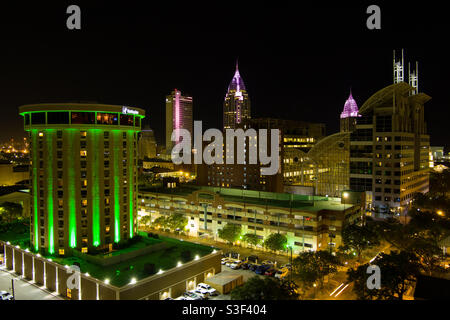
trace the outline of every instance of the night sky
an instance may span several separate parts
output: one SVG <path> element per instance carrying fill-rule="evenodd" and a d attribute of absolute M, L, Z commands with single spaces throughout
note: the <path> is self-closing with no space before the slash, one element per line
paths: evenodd
<path fill-rule="evenodd" d="M 350 87 L 359 106 L 375 92 L 392 83 L 392 50 L 405 48 L 406 61 L 419 61 L 419 88 L 433 98 L 426 105 L 426 116 L 432 145 L 450 146 L 448 125 L 450 101 L 448 78 L 450 74 L 448 52 L 445 48 L 450 27 L 443 7 L 380 4 L 382 30 L 367 30 L 367 5 L 335 4 L 319 3 L 306 6 L 303 1 L 275 2 L 210 1 L 193 5 L 190 1 L 173 2 L 163 5 L 148 1 L 146 6 L 129 1 L 102 2 L 59 1 L 45 6 L 35 2 L 1 6 L 0 15 L 0 109 L 0 140 L 24 136 L 22 119 L 18 114 L 18 107 L 25 103 L 95 101 L 101 103 L 134 106 L 145 109 L 158 141 L 164 141 L 165 95 L 175 88 L 194 97 L 194 120 L 203 120 L 203 128 L 222 128 L 222 104 L 227 87 L 234 73 L 236 58 L 251 100 L 253 117 L 274 117 L 326 123 L 328 135 L 339 130 L 339 115 L 348 96 Z M 66 7 L 74 3 L 81 7 L 82 29 L 78 31 L 66 29 Z"/>

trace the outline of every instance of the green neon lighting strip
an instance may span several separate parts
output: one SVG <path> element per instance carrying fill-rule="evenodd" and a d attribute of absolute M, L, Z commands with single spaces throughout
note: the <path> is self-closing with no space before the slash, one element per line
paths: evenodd
<path fill-rule="evenodd" d="M 47 145 L 46 143 L 47 151 L 47 205 L 48 227 L 48 233 L 49 251 L 50 255 L 55 253 L 54 240 L 54 217 L 53 188 L 54 190 L 53 181 L 53 172 L 54 168 L 53 161 L 53 134 L 55 130 L 51 129 L 47 129 L 44 133 L 47 138 Z"/>
<path fill-rule="evenodd" d="M 120 138 L 121 130 L 113 130 L 113 161 L 113 168 L 114 190 L 114 212 L 115 230 L 114 228 L 115 236 L 115 241 L 117 244 L 120 240 L 120 195 L 119 190 L 120 192 L 119 173 L 119 167 L 121 160 L 121 156 L 120 158 L 119 152 L 121 145 L 121 136 Z"/>
<path fill-rule="evenodd" d="M 76 248 L 77 244 L 77 239 L 76 235 L 77 231 L 76 218 L 76 194 L 75 196 L 76 189 L 75 180 L 74 159 L 77 157 L 74 153 L 73 146 L 75 142 L 75 129 L 67 129 L 68 137 L 68 145 L 67 163 L 68 181 L 66 182 L 68 187 L 68 199 L 69 221 L 69 246 L 72 248 Z"/>
<path fill-rule="evenodd" d="M 92 226 L 93 244 L 95 247 L 100 245 L 100 206 L 99 183 L 99 179 L 98 175 L 99 169 L 99 153 L 94 151 L 99 149 L 99 136 L 103 131 L 99 129 L 92 129 L 88 131 L 88 135 L 92 136 L 92 140 L 93 147 L 90 149 L 93 155 L 87 155 L 92 157 L 92 173 L 91 180 L 92 188 L 91 186 L 92 198 Z"/>
<path fill-rule="evenodd" d="M 34 222 L 34 246 L 36 251 L 40 250 L 39 249 L 39 235 L 38 214 L 38 184 L 37 180 L 38 175 L 37 162 L 38 162 L 37 157 L 37 140 L 38 130 L 34 128 L 31 132 L 32 138 L 32 161 L 33 183 L 33 200 Z"/>
<path fill-rule="evenodd" d="M 133 177 L 134 179 L 133 164 L 133 159 L 134 143 L 133 145 L 134 137 L 134 132 L 132 131 L 127 131 L 128 140 L 127 143 L 128 149 L 127 147 L 128 157 L 128 173 L 129 179 L 128 177 L 129 199 L 129 215 L 130 237 L 131 239 L 134 235 L 134 225 L 133 206 L 134 200 L 133 202 L 134 196 L 133 198 L 134 192 L 134 184 Z"/>

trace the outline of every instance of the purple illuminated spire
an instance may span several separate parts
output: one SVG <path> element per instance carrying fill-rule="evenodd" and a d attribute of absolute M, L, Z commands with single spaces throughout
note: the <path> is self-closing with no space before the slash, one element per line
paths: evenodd
<path fill-rule="evenodd" d="M 240 75 L 238 68 L 238 61 L 236 61 L 236 70 L 233 78 L 229 85 L 228 89 L 228 93 L 231 90 L 239 91 L 244 90 L 246 90 L 243 80 Z"/>
<path fill-rule="evenodd" d="M 350 94 L 344 105 L 344 107 L 343 111 L 340 116 L 341 120 L 342 118 L 355 117 L 360 117 L 360 115 L 358 115 L 358 107 L 356 103 L 356 102 L 352 96 L 351 90 L 350 89 Z"/>

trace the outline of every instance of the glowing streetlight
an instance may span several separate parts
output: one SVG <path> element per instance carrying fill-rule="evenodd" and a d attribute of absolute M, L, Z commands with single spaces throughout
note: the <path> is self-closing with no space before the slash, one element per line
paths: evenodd
<path fill-rule="evenodd" d="M 130 284 L 135 284 L 137 282 L 136 278 L 132 278 L 130 282 Z"/>

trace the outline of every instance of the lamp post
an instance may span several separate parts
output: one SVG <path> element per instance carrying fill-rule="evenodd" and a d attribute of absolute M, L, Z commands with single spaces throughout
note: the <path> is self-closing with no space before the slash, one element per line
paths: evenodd
<path fill-rule="evenodd" d="M 345 200 L 349 197 L 349 193 L 347 192 L 343 192 L 342 196 L 343 198 L 344 210 L 345 212 L 346 206 Z"/>
<path fill-rule="evenodd" d="M 289 279 L 291 283 L 292 281 L 292 275 L 293 263 L 293 259 L 292 254 L 293 256 L 293 251 L 292 246 L 287 245 L 289 246 L 286 247 L 290 250 L 291 255 L 290 256 L 290 264 L 291 270 L 289 272 Z"/>

